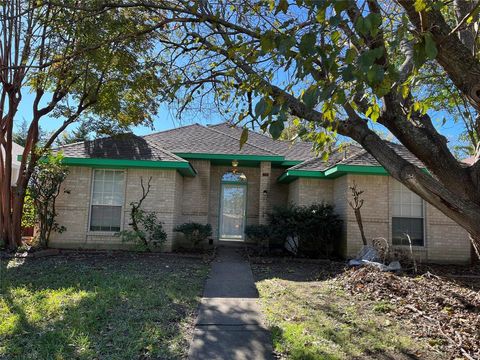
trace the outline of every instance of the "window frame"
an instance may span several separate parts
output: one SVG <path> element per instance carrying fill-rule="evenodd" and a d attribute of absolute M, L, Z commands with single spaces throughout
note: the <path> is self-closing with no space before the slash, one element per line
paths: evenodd
<path fill-rule="evenodd" d="M 124 169 L 98 168 L 92 168 L 91 176 L 90 197 L 88 213 L 87 231 L 87 235 L 105 235 L 112 236 L 116 234 L 124 229 L 124 223 L 126 194 L 127 176 L 127 171 Z M 91 230 L 92 211 L 94 190 L 95 174 L 96 171 L 103 171 L 122 172 L 124 175 L 123 187 L 122 191 L 123 195 L 123 199 L 121 207 L 120 218 L 120 231 Z"/>
<path fill-rule="evenodd" d="M 395 205 L 394 200 L 394 194 L 395 188 L 394 190 L 395 183 L 398 183 L 417 196 L 419 196 L 413 192 L 400 182 L 393 178 L 392 178 L 390 195 L 391 193 L 390 220 L 390 227 L 391 245 L 394 247 L 400 247 L 398 248 L 407 247 L 411 246 L 408 244 L 394 244 L 393 221 L 394 218 L 413 219 L 422 219 L 422 235 L 423 245 L 418 245 L 412 244 L 412 248 L 421 249 L 426 249 L 427 245 L 427 240 L 426 217 L 426 205 L 425 200 L 420 197 L 422 209 L 422 217 L 408 216 L 395 216 L 393 210 Z"/>

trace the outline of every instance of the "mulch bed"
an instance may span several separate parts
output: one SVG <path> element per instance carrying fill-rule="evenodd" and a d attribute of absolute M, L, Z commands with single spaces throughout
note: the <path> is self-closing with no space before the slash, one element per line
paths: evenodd
<path fill-rule="evenodd" d="M 462 270 L 457 267 L 424 268 L 422 275 L 400 275 L 383 272 L 370 267 L 355 268 L 346 271 L 334 280 L 339 283 L 353 294 L 361 294 L 372 300 L 389 302 L 392 306 L 388 314 L 402 321 L 410 323 L 414 336 L 425 338 L 432 347 L 442 353 L 441 358 L 447 358 L 480 359 L 480 267 Z"/>

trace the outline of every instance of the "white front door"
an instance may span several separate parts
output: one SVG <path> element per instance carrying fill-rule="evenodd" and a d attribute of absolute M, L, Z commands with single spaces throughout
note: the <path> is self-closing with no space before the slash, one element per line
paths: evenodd
<path fill-rule="evenodd" d="M 247 186 L 244 184 L 227 184 L 222 184 L 220 214 L 220 229 L 219 234 L 220 240 L 240 241 L 244 241 L 244 233 L 246 209 Z"/>

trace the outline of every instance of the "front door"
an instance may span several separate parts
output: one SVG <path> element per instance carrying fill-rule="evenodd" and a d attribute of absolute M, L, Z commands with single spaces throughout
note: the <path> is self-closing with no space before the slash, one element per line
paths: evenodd
<path fill-rule="evenodd" d="M 220 230 L 219 234 L 220 240 L 239 241 L 244 241 L 244 233 L 246 209 L 247 188 L 246 184 L 230 184 L 224 183 L 222 185 L 220 215 Z"/>

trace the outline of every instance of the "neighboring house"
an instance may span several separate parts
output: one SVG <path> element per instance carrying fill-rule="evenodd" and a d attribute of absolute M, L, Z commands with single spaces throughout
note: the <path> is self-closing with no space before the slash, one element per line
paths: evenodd
<path fill-rule="evenodd" d="M 345 257 L 354 256 L 361 247 L 361 239 L 353 211 L 348 204 L 351 199 L 350 186 L 355 182 L 363 194 L 365 202 L 361 210 L 368 239 L 383 237 L 394 247 L 408 249 L 404 233 L 411 235 L 417 257 L 426 261 L 437 262 L 466 263 L 470 261 L 471 247 L 466 232 L 451 220 L 395 180 L 362 148 L 352 145 L 340 152 L 333 153 L 326 163 L 312 154 L 310 144 L 275 141 L 262 134 L 250 132 L 248 140 L 240 150 L 239 141 L 242 130 L 223 124 L 208 126 L 196 124 L 141 137 L 129 134 L 69 145 L 61 148 L 71 172 L 62 186 L 71 192 L 62 192 L 57 202 L 58 222 L 68 230 L 52 236 L 51 246 L 67 248 L 121 248 L 125 246 L 115 234 L 128 226 L 130 204 L 141 197 L 141 178 L 146 183 L 151 176 L 151 191 L 143 205 L 146 210 L 156 212 L 169 237 L 164 250 L 169 251 L 181 245 L 181 235 L 172 231 L 175 225 L 187 222 L 211 223 L 213 230 L 215 243 L 226 241 L 245 241 L 244 228 L 246 224 L 266 224 L 268 212 L 276 205 L 296 204 L 305 205 L 324 201 L 333 204 L 344 223 L 343 236 L 340 240 Z M 418 165 L 423 165 L 402 146 L 393 144 L 392 148 Z"/>
<path fill-rule="evenodd" d="M 20 162 L 18 161 L 18 157 L 22 155 L 23 153 L 24 148 L 16 143 L 12 142 L 12 178 L 11 182 L 12 186 L 15 186 L 18 179 L 20 166 Z M 4 156 L 4 151 L 2 147 L 2 150 L 1 150 Z"/>

